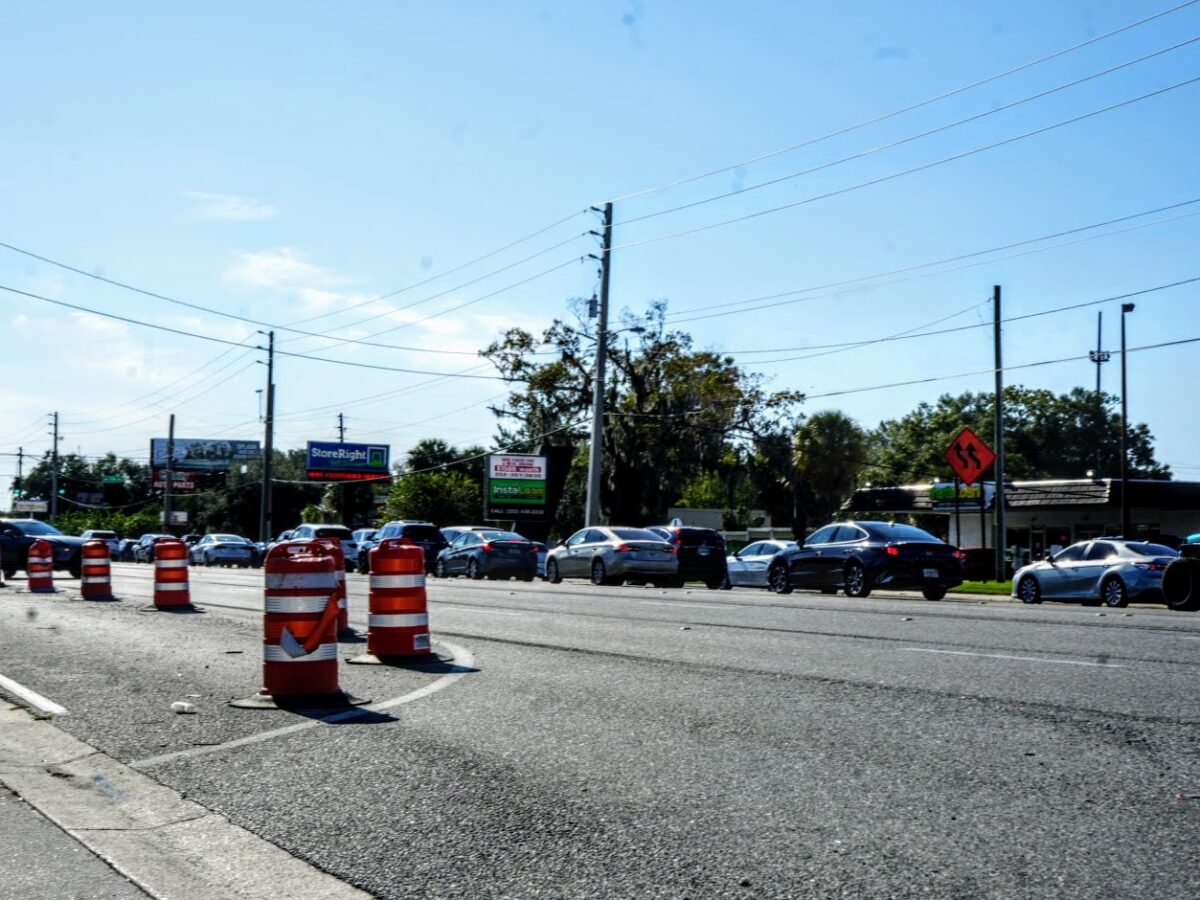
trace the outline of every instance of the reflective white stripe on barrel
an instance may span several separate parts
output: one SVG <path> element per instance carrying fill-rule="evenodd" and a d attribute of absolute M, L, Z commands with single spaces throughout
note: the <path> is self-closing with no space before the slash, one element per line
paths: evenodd
<path fill-rule="evenodd" d="M 279 645 L 264 645 L 264 661 L 277 663 L 284 662 L 307 662 L 337 660 L 338 645 L 334 643 L 320 644 L 313 653 L 298 657 L 293 657 L 287 654 Z"/>
<path fill-rule="evenodd" d="M 186 583 L 158 583 L 154 585 L 154 591 L 187 591 L 190 586 Z"/>
<path fill-rule="evenodd" d="M 408 575 L 370 575 L 370 587 L 386 589 L 393 588 L 413 588 L 425 586 L 426 579 L 424 574 Z"/>
<path fill-rule="evenodd" d="M 327 572 L 307 573 L 274 573 L 268 572 L 265 577 L 265 589 L 270 590 L 310 589 L 315 588 L 330 591 L 337 585 L 332 573 Z"/>
<path fill-rule="evenodd" d="M 185 559 L 160 559 L 156 558 L 155 563 L 155 568 L 186 568 L 189 562 Z"/>
<path fill-rule="evenodd" d="M 28 556 L 27 562 L 33 564 L 50 564 L 53 557 Z"/>
<path fill-rule="evenodd" d="M 428 613 L 422 614 L 375 614 L 369 615 L 368 623 L 370 627 L 393 627 L 397 628 L 429 626 Z"/>
<path fill-rule="evenodd" d="M 266 597 L 265 611 L 269 613 L 294 614 L 323 612 L 329 600 L 329 594 L 321 595 L 289 596 L 285 597 L 273 596 Z"/>
<path fill-rule="evenodd" d="M 82 584 L 102 583 L 106 584 L 111 583 L 111 576 L 90 576 L 84 575 L 81 580 Z"/>

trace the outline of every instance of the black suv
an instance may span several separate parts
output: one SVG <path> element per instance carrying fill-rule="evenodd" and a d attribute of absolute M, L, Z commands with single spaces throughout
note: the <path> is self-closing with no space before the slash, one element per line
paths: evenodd
<path fill-rule="evenodd" d="M 661 536 L 672 545 L 678 560 L 677 582 L 681 585 L 689 581 L 701 581 L 711 590 L 720 589 L 727 576 L 725 540 L 719 532 L 710 528 L 676 525 L 649 526 L 648 530 Z"/>
<path fill-rule="evenodd" d="M 427 574 L 432 573 L 441 550 L 448 546 L 448 542 L 436 525 L 426 521 L 393 521 L 385 524 L 377 530 L 372 540 L 374 546 L 389 538 L 405 538 L 422 547 L 425 554 L 425 568 Z M 360 571 L 365 571 L 362 560 L 360 559 Z"/>
<path fill-rule="evenodd" d="M 0 565 L 6 578 L 11 578 L 17 571 L 27 569 L 28 548 L 38 539 L 45 539 L 51 543 L 53 550 L 53 567 L 57 570 L 66 570 L 74 577 L 80 577 L 83 539 L 66 535 L 47 523 L 34 519 L 0 519 Z"/>

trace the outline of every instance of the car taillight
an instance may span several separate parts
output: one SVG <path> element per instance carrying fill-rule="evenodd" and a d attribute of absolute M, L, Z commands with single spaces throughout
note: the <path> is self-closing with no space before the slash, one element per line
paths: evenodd
<path fill-rule="evenodd" d="M 893 545 L 887 546 L 885 551 L 888 556 L 896 557 L 900 555 L 900 551 L 898 547 Z"/>
<path fill-rule="evenodd" d="M 1134 563 L 1135 567 L 1142 570 L 1155 571 L 1161 571 L 1165 569 L 1165 565 L 1158 563 Z"/>
<path fill-rule="evenodd" d="M 490 552 L 494 550 L 493 544 L 489 542 L 485 542 L 482 546 L 482 549 L 486 552 Z"/>
<path fill-rule="evenodd" d="M 620 544 L 614 548 L 615 552 L 631 552 L 635 549 L 626 544 Z"/>
<path fill-rule="evenodd" d="M 966 556 L 964 552 L 956 549 L 953 554 L 954 558 L 961 560 L 965 560 Z"/>

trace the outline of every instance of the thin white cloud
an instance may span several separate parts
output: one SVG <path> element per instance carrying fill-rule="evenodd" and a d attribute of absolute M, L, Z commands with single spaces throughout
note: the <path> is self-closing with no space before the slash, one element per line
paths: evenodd
<path fill-rule="evenodd" d="M 253 221 L 271 218 L 277 215 L 277 209 L 272 205 L 256 198 L 239 195 L 210 193 L 184 190 L 183 194 L 192 201 L 192 214 L 199 219 L 218 221 Z"/>
<path fill-rule="evenodd" d="M 223 277 L 233 284 L 256 289 L 278 289 L 285 290 L 310 289 L 335 285 L 343 281 L 324 268 L 301 258 L 300 254 L 292 247 L 259 252 L 247 252 L 240 254 L 236 262 L 226 270 Z"/>

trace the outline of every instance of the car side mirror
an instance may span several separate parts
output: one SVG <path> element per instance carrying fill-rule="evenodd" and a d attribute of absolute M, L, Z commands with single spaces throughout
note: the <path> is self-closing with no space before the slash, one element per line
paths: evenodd
<path fill-rule="evenodd" d="M 1054 554 L 1050 552 L 1046 552 L 1043 557 L 1043 561 L 1053 564 L 1054 562 Z"/>

